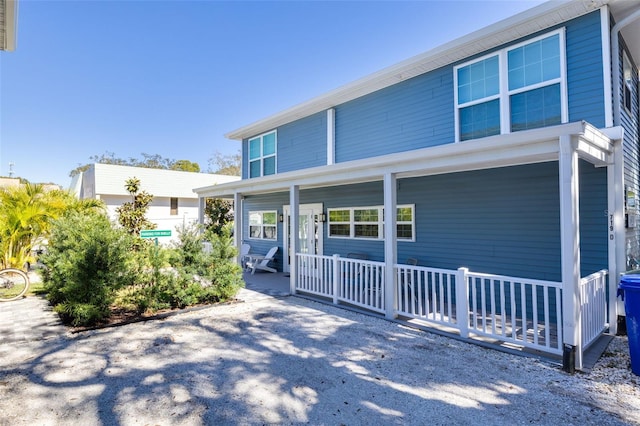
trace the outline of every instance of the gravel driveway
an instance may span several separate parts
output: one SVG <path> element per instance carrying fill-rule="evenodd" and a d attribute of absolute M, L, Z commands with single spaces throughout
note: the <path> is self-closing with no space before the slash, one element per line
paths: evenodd
<path fill-rule="evenodd" d="M 247 302 L 207 308 L 171 316 L 167 319 L 33 341 L 0 343 L 0 425 L 82 424 L 95 425 L 310 424 L 314 425 L 425 424 L 548 424 L 603 425 L 640 424 L 640 394 L 637 379 L 624 365 L 622 369 L 609 369 L 601 362 L 590 375 L 567 375 L 554 366 L 535 359 L 506 354 L 405 327 L 395 323 L 295 297 L 278 298 L 259 296 L 243 289 Z M 622 374 L 625 378 L 607 379 L 610 373 Z M 613 343 L 623 344 L 618 337 Z"/>

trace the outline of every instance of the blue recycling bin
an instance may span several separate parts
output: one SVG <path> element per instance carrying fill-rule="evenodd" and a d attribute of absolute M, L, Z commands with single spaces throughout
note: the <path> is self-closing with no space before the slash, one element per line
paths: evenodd
<path fill-rule="evenodd" d="M 628 338 L 632 372 L 640 377 L 640 274 L 626 274 L 621 277 L 619 288 L 623 297 L 626 316 L 626 325 Z"/>

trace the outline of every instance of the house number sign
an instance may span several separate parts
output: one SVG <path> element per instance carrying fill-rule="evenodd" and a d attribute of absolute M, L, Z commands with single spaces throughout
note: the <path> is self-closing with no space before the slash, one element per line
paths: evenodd
<path fill-rule="evenodd" d="M 610 222 L 609 226 L 610 236 L 609 235 L 610 240 L 613 240 L 614 238 L 614 232 L 613 234 L 614 228 L 614 216 L 613 214 L 609 214 L 609 222 Z"/>

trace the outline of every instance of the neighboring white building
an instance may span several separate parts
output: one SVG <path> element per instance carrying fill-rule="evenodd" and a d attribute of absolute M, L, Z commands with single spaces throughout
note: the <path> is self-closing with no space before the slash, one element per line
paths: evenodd
<path fill-rule="evenodd" d="M 157 225 L 157 229 L 172 231 L 172 240 L 176 235 L 176 228 L 184 223 L 197 221 L 199 212 L 198 195 L 193 192 L 194 188 L 231 182 L 241 179 L 236 176 L 178 171 L 94 163 L 89 169 L 74 178 L 70 187 L 80 199 L 99 199 L 105 202 L 109 216 L 112 220 L 117 221 L 116 209 L 124 203 L 132 200 L 130 195 L 125 188 L 125 181 L 134 177 L 140 180 L 140 190 L 148 192 L 154 197 L 147 214 L 147 218 Z M 161 242 L 168 242 L 169 238 L 161 238 Z"/>

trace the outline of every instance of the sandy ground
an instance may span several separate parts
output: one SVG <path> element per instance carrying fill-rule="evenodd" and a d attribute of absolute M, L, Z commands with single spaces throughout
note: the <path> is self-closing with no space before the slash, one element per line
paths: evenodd
<path fill-rule="evenodd" d="M 167 319 L 75 334 L 68 333 L 35 341 L 1 341 L 0 346 L 0 425 L 143 425 L 310 424 L 315 425 L 424 424 L 490 424 L 497 425 L 544 424 L 603 425 L 640 424 L 640 381 L 629 369 L 625 341 L 616 337 L 609 353 L 590 374 L 569 375 L 540 360 L 511 355 L 405 327 L 395 323 L 295 297 L 275 298 L 264 296 L 242 303 L 213 307 L 172 316 Z"/>

